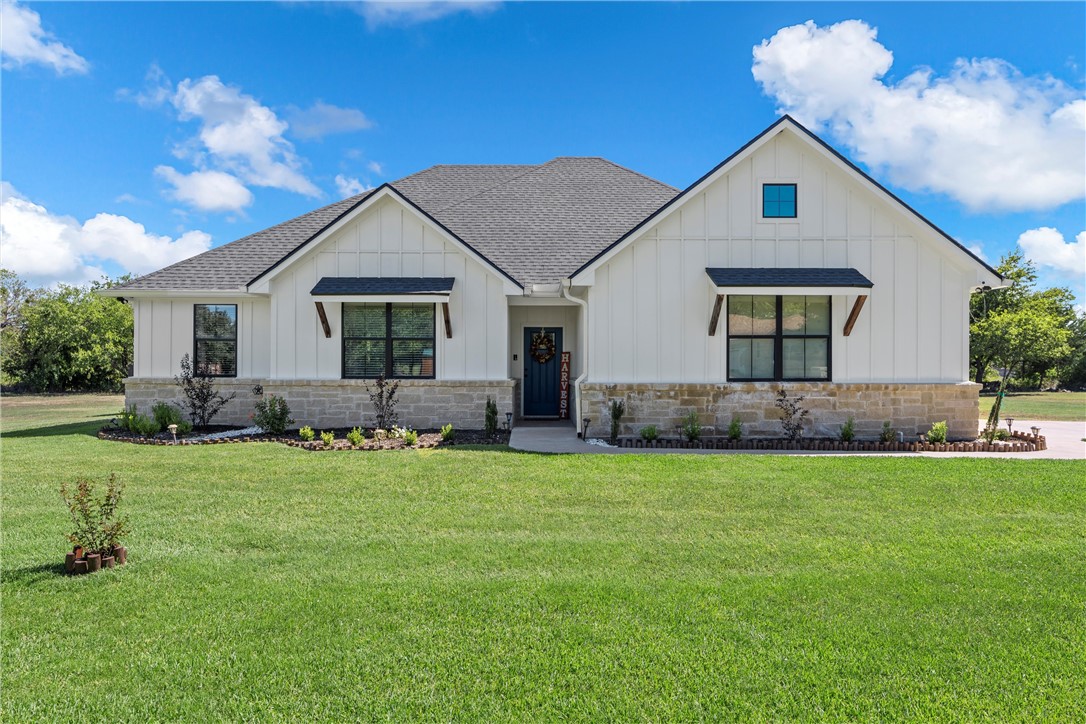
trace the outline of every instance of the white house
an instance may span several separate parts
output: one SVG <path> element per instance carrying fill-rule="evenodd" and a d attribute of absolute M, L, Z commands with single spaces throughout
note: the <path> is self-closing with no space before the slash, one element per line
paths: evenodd
<path fill-rule="evenodd" d="M 691 410 L 720 430 L 738 413 L 752 434 L 780 433 L 773 401 L 778 388 L 806 396 L 816 434 L 833 433 L 851 415 L 860 434 L 875 435 L 885 421 L 910 434 L 946 419 L 954 437 L 972 437 L 977 432 L 978 386 L 968 381 L 968 303 L 971 292 L 1003 283 L 995 271 L 787 115 L 781 118 L 683 192 L 599 158 L 557 158 L 538 166 L 437 166 L 290 220 L 107 291 L 131 302 L 135 315 L 135 372 L 126 382 L 126 399 L 144 409 L 157 400 L 178 398 L 173 378 L 185 353 L 237 395 L 220 420 L 243 423 L 252 409 L 252 386 L 286 397 L 299 424 L 338 426 L 372 423 L 366 383 L 381 374 L 399 379 L 402 421 L 418 427 L 481 427 L 487 396 L 517 419 L 558 416 L 604 424 L 611 399 L 627 400 L 626 431 L 650 423 L 669 429 Z"/>

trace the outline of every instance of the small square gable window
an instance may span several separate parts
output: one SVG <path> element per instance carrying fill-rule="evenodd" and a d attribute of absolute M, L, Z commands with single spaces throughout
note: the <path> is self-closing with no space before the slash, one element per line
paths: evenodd
<path fill-rule="evenodd" d="M 763 184 L 763 207 L 762 214 L 763 218 L 797 218 L 797 184 Z"/>

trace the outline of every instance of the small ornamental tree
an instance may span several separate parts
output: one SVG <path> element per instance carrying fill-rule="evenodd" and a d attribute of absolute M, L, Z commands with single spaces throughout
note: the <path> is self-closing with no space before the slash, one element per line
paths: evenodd
<path fill-rule="evenodd" d="M 185 398 L 183 405 L 188 411 L 195 426 L 205 427 L 237 394 L 232 392 L 229 396 L 223 396 L 216 388 L 211 378 L 194 373 L 193 366 L 189 355 L 185 354 L 181 361 L 181 374 L 175 377 L 176 384 L 180 387 Z"/>
<path fill-rule="evenodd" d="M 802 436 L 805 425 L 805 421 L 810 412 L 800 405 L 806 399 L 803 395 L 790 398 L 784 388 L 779 388 L 775 404 L 781 411 L 781 423 L 786 437 L 793 442 L 798 441 Z"/>
<path fill-rule="evenodd" d="M 388 430 L 398 423 L 398 415 L 395 410 L 397 402 L 396 397 L 400 382 L 394 380 L 390 382 L 382 374 L 375 381 L 373 390 L 367 384 L 366 389 L 369 394 L 370 400 L 373 407 L 376 420 L 376 429 Z"/>

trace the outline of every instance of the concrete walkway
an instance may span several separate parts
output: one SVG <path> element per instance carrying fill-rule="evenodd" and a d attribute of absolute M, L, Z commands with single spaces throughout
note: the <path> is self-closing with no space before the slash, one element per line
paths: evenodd
<path fill-rule="evenodd" d="M 1027 430 L 1034 425 L 1040 427 L 1048 446 L 1047 450 L 1028 453 L 893 453 L 818 451 L 753 451 L 615 448 L 590 444 L 579 439 L 571 423 L 539 423 L 525 422 L 513 428 L 509 447 L 526 452 L 549 453 L 616 454 L 709 454 L 840 455 L 886 455 L 920 457 L 988 457 L 1012 460 L 1053 459 L 1086 460 L 1086 443 L 1081 441 L 1086 435 L 1086 422 L 1031 421 L 1015 419 L 1015 430 Z"/>

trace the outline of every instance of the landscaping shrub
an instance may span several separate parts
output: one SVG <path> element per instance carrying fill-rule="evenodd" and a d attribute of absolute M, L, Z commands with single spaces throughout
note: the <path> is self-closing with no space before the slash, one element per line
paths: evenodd
<path fill-rule="evenodd" d="M 891 421 L 885 421 L 880 435 L 880 441 L 884 443 L 893 443 L 896 439 L 897 431 L 892 426 Z"/>
<path fill-rule="evenodd" d="M 682 425 L 682 432 L 684 437 L 690 442 L 696 442 L 700 440 L 702 429 L 696 410 L 692 410 L 684 417 Z"/>
<path fill-rule="evenodd" d="M 118 426 L 125 430 L 132 431 L 132 422 L 137 415 L 138 414 L 136 406 L 134 404 L 123 409 L 117 416 L 117 422 Z"/>
<path fill-rule="evenodd" d="M 731 441 L 739 441 L 742 437 L 743 431 L 742 422 L 738 414 L 734 413 L 728 428 L 728 439 Z"/>
<path fill-rule="evenodd" d="M 382 375 L 375 380 L 374 389 L 366 386 L 375 415 L 377 428 L 386 429 L 398 423 L 398 415 L 395 409 L 397 403 L 396 396 L 399 386 L 399 382 L 394 380 L 390 382 Z"/>
<path fill-rule="evenodd" d="M 335 440 L 335 436 L 333 432 L 326 432 L 322 431 L 320 435 L 321 439 L 323 443 L 326 447 L 332 447 Z"/>
<path fill-rule="evenodd" d="M 309 442 L 315 439 L 315 432 L 311 426 L 306 425 L 299 429 L 299 436 L 302 441 Z"/>
<path fill-rule="evenodd" d="M 455 432 L 452 423 L 441 426 L 440 433 L 442 441 L 448 442 L 454 440 Z"/>
<path fill-rule="evenodd" d="M 854 418 L 850 416 L 841 430 L 839 436 L 841 441 L 848 443 L 852 442 L 855 438 L 855 427 Z"/>
<path fill-rule="evenodd" d="M 285 398 L 272 394 L 265 395 L 261 386 L 255 386 L 253 392 L 260 397 L 255 405 L 255 411 L 252 417 L 254 424 L 267 434 L 274 434 L 278 435 L 284 433 L 288 425 L 292 424 L 294 421 L 290 416 L 289 406 Z"/>
<path fill-rule="evenodd" d="M 620 428 L 621 420 L 626 411 L 626 404 L 624 400 L 612 400 L 610 404 L 610 437 L 609 441 L 611 445 L 617 445 Z"/>
<path fill-rule="evenodd" d="M 485 407 L 484 424 L 484 429 L 487 435 L 495 435 L 498 428 L 498 413 L 496 403 L 488 396 Z"/>
<path fill-rule="evenodd" d="M 389 438 L 389 433 L 385 430 L 380 428 L 376 428 L 373 432 L 374 439 L 378 441 L 382 441 Z"/>
<path fill-rule="evenodd" d="M 417 431 L 408 429 L 403 432 L 402 438 L 405 444 L 410 447 L 414 447 L 418 441 L 418 435 Z"/>
<path fill-rule="evenodd" d="M 228 396 L 224 396 L 218 392 L 212 378 L 200 375 L 194 372 L 190 356 L 186 353 L 181 360 L 181 376 L 175 376 L 175 382 L 181 389 L 185 397 L 185 406 L 188 410 L 194 425 L 202 427 L 207 426 L 210 422 L 237 393 L 232 393 Z"/>
<path fill-rule="evenodd" d="M 784 388 L 779 388 L 775 404 L 781 411 L 781 421 L 784 432 L 789 440 L 795 442 L 801 438 L 809 411 L 800 405 L 806 397 L 801 395 L 790 399 Z"/>
<path fill-rule="evenodd" d="M 647 425 L 649 426 L 642 427 L 640 431 L 640 435 L 643 440 L 651 442 L 656 440 L 658 437 L 658 431 L 656 425 Z"/>
<path fill-rule="evenodd" d="M 142 414 L 138 414 L 129 421 L 131 431 L 142 436 L 148 437 L 153 436 L 160 432 L 161 428 L 157 421 L 153 418 Z"/>
<path fill-rule="evenodd" d="M 365 439 L 365 436 L 360 428 L 356 427 L 346 434 L 346 438 L 352 446 L 358 447 L 362 445 Z"/>
<path fill-rule="evenodd" d="M 945 443 L 947 440 L 947 436 L 948 428 L 947 421 L 941 421 L 933 424 L 931 429 L 927 434 L 927 439 L 929 443 Z"/>
<path fill-rule="evenodd" d="M 183 419 L 182 413 L 180 409 L 163 401 L 155 403 L 152 407 L 152 416 L 162 430 L 166 430 L 170 424 L 180 424 Z"/>

